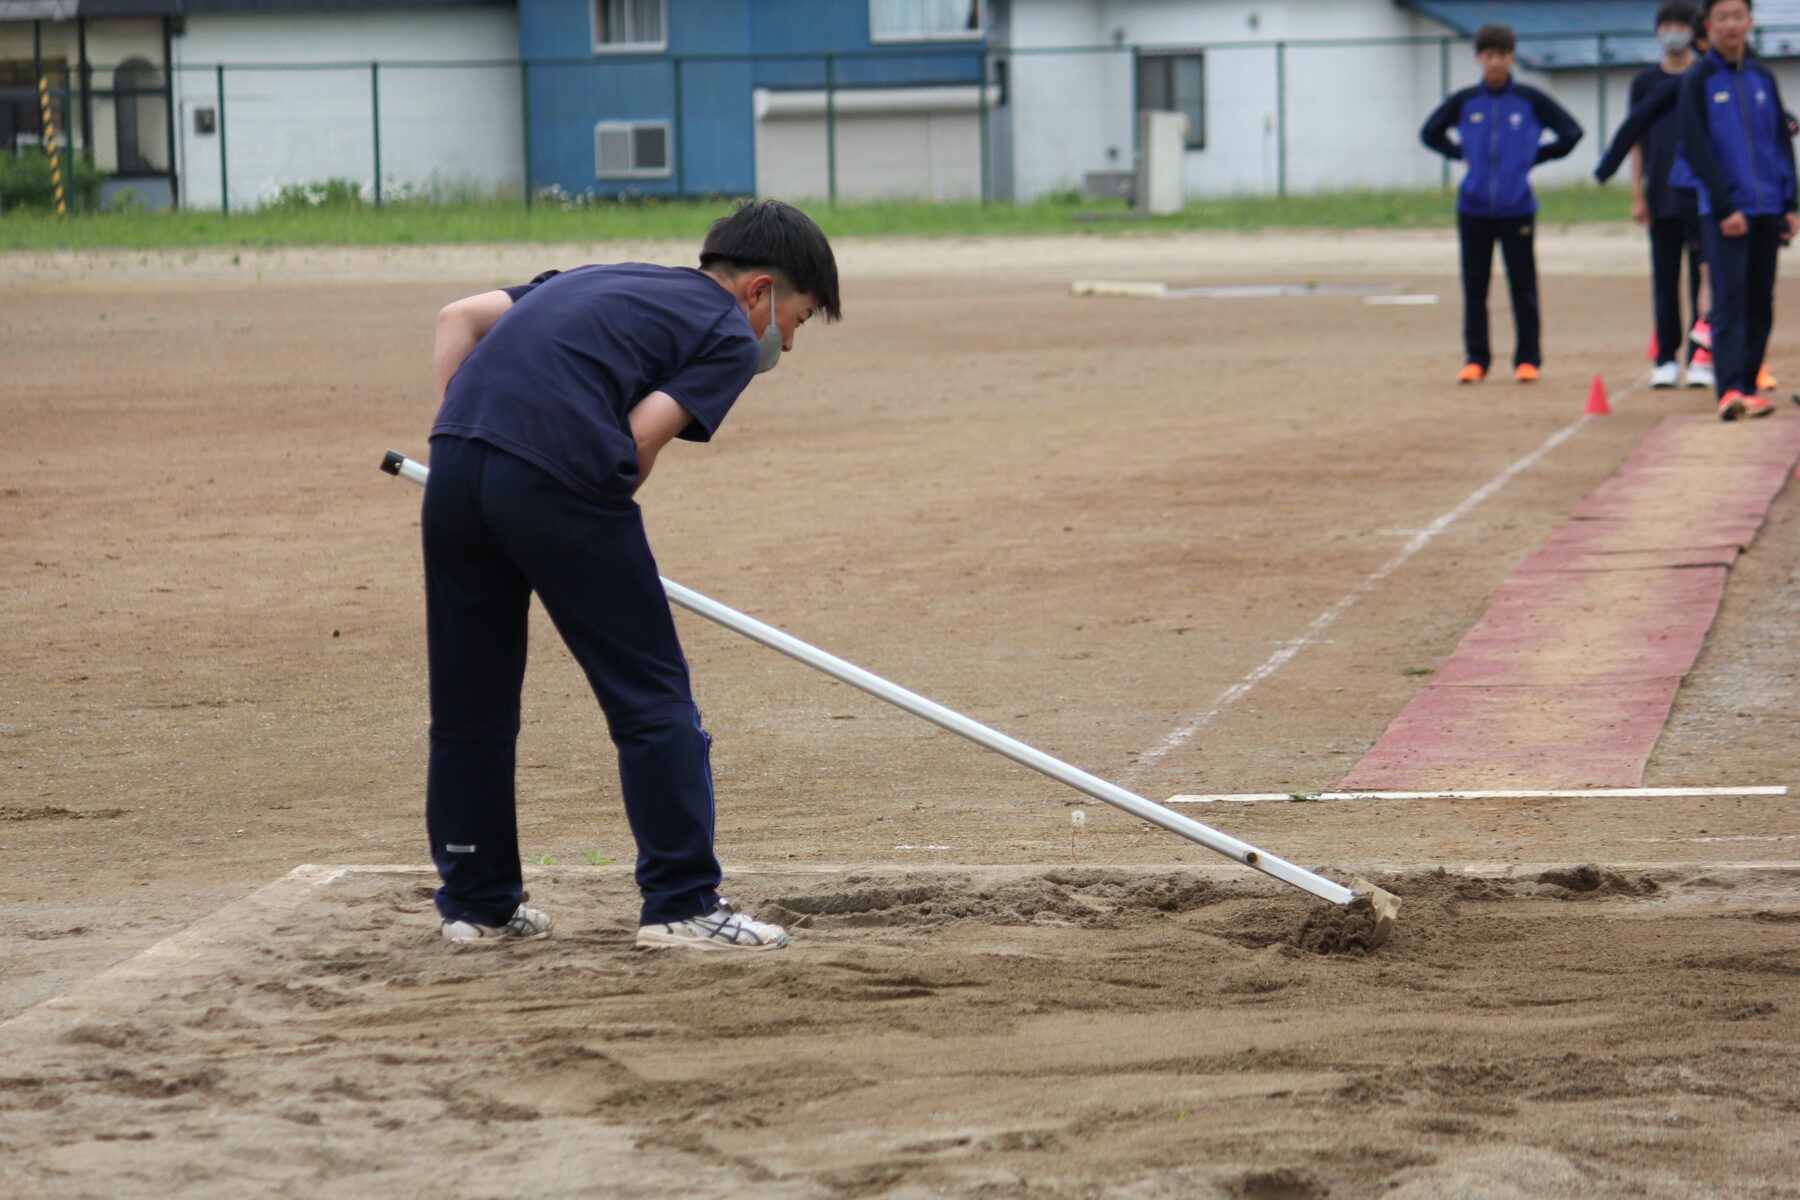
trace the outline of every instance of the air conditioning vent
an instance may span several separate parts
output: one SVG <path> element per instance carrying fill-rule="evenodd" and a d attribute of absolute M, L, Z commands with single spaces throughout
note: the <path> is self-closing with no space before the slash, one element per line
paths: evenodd
<path fill-rule="evenodd" d="M 649 178 L 666 177 L 671 174 L 670 126 L 668 122 L 603 122 L 595 127 L 596 178 Z"/>

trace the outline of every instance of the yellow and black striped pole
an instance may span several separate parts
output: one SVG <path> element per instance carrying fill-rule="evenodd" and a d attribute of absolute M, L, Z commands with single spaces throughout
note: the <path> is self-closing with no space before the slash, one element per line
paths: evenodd
<path fill-rule="evenodd" d="M 67 208 L 58 147 L 50 96 L 48 75 L 42 75 L 39 80 L 39 85 L 43 138 L 49 155 L 57 212 L 59 216 L 66 216 Z"/>

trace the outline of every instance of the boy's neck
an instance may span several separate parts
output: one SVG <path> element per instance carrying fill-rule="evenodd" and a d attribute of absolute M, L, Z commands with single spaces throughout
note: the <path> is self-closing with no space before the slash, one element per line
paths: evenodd
<path fill-rule="evenodd" d="M 1660 68 L 1665 72 L 1671 74 L 1680 74 L 1685 72 L 1691 65 L 1693 61 L 1693 54 L 1687 50 L 1677 54 L 1664 55 Z"/>
<path fill-rule="evenodd" d="M 1512 82 L 1512 75 L 1509 73 L 1497 82 L 1491 81 L 1484 76 L 1483 84 L 1488 90 L 1497 92 L 1502 90 Z"/>

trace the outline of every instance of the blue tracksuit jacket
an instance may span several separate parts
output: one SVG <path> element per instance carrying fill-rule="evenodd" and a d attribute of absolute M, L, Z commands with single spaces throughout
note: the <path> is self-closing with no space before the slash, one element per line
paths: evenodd
<path fill-rule="evenodd" d="M 1714 50 L 1681 77 L 1678 114 L 1682 154 L 1698 180 L 1701 214 L 1724 217 L 1739 211 L 1746 216 L 1773 215 L 1795 211 L 1795 156 L 1783 117 L 1783 106 L 1774 78 L 1765 66 L 1748 51 L 1735 67 Z"/>
<path fill-rule="evenodd" d="M 1501 218 L 1535 214 L 1538 206 L 1527 177 L 1534 165 L 1566 156 L 1583 137 L 1579 124 L 1547 94 L 1510 79 L 1498 91 L 1481 84 L 1451 94 L 1426 121 L 1419 136 L 1426 146 L 1452 159 L 1463 159 L 1468 167 L 1459 191 L 1457 211 L 1471 216 Z M 1556 135 L 1553 141 L 1544 144 L 1541 134 L 1547 128 Z M 1454 126 L 1459 138 L 1453 142 L 1447 135 Z"/>

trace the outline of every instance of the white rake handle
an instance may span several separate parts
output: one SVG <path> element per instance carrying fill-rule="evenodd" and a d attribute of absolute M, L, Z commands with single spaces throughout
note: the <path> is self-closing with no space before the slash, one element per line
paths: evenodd
<path fill-rule="evenodd" d="M 1355 891 L 1250 845 L 1084 771 L 668 579 L 660 579 L 669 601 L 921 718 L 1147 822 L 1191 840 L 1219 854 L 1335 904 L 1346 905 L 1358 895 Z M 430 469 L 390 450 L 382 463 L 383 470 L 424 486 Z"/>

